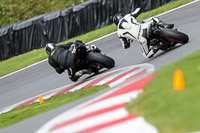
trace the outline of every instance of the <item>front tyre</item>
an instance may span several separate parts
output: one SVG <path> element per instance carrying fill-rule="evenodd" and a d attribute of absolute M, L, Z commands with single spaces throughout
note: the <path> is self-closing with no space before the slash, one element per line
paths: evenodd
<path fill-rule="evenodd" d="M 158 34 L 161 38 L 164 38 L 168 40 L 173 42 L 178 43 L 184 44 L 188 42 L 189 38 L 187 34 L 186 36 L 186 34 L 176 30 L 168 29 L 163 29 L 159 31 Z"/>
<path fill-rule="evenodd" d="M 94 52 L 89 52 L 87 55 L 86 59 L 90 62 L 102 64 L 100 65 L 104 65 L 102 66 L 106 68 L 110 68 L 114 67 L 115 63 L 114 59 L 112 59 L 112 58 L 107 56 L 100 53 Z"/>

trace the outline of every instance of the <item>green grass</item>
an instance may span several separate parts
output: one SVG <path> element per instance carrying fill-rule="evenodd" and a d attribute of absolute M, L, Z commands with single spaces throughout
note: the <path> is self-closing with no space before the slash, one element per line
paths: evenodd
<path fill-rule="evenodd" d="M 22 107 L 18 109 L 15 109 L 6 113 L 1 114 L 0 117 L 0 129 L 21 121 L 34 116 L 40 114 L 58 107 L 71 102 L 75 101 L 79 99 L 87 96 L 109 87 L 106 85 L 102 85 L 104 86 L 95 86 L 73 92 L 69 92 L 65 94 L 61 94 L 59 95 L 46 100 L 45 99 L 43 104 L 35 103 L 28 105 Z"/>
<path fill-rule="evenodd" d="M 81 3 L 81 1 L 79 0 L 25 0 L 27 1 L 21 0 L 0 0 L 0 27 L 2 27 L 10 25 L 16 22 L 22 21 L 39 15 L 48 13 L 64 9 L 73 5 L 74 4 L 76 5 Z M 85 2 L 89 0 L 84 0 Z"/>
<path fill-rule="evenodd" d="M 3 61 L 0 62 L 0 76 L 2 76 L 20 69 L 47 58 L 44 48 L 42 48 L 38 50 L 34 50 L 30 52 L 26 53 L 22 55 L 17 56 L 13 58 Z M 108 34 L 113 32 L 116 31 L 117 27 L 113 24 L 103 28 L 93 31 L 75 38 L 73 38 L 61 43 L 64 43 L 77 40 L 81 40 L 85 43 L 86 43 L 93 40 Z M 140 14 L 137 19 L 139 20 L 139 21 L 150 17 L 156 15 L 174 8 L 189 2 L 194 1 L 192 0 L 176 0 L 178 1 L 164 5 L 161 7 L 157 9 Z"/>
<path fill-rule="evenodd" d="M 200 88 L 200 51 L 198 51 L 190 55 L 183 59 L 165 67 L 158 71 L 154 79 L 148 83 L 146 87 L 145 86 L 144 91 L 139 97 L 139 98 L 130 103 L 127 107 L 129 112 L 143 116 L 147 119 L 147 121 L 154 125 L 158 128 L 161 133 L 184 133 L 194 131 L 199 131 L 200 129 L 199 122 L 200 124 L 200 104 L 199 100 Z M 185 90 L 173 90 L 173 80 L 174 72 L 178 69 L 182 70 L 185 83 Z"/>
<path fill-rule="evenodd" d="M 177 1 L 170 3 L 164 5 L 160 7 L 150 11 L 140 14 L 137 19 L 137 20 L 141 21 L 140 20 L 146 19 L 153 16 L 160 14 L 164 12 L 175 8 L 188 3 L 193 1 L 195 0 L 177 0 Z"/>

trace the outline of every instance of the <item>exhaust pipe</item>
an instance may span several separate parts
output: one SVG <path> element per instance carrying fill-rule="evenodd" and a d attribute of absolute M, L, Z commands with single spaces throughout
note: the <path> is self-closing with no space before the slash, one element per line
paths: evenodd
<path fill-rule="evenodd" d="M 91 45 L 90 48 L 92 50 L 96 50 L 98 48 L 94 45 Z"/>

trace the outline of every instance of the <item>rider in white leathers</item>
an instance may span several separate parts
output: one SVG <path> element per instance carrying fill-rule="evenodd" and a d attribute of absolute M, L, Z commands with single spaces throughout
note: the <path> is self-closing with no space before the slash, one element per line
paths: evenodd
<path fill-rule="evenodd" d="M 166 24 L 162 21 L 159 20 L 159 18 L 153 17 L 141 22 L 137 22 L 137 20 L 135 19 L 139 14 L 139 12 L 140 8 L 137 8 L 133 13 L 123 16 L 120 14 L 116 14 L 113 18 L 114 23 L 118 26 L 117 34 L 120 39 L 122 43 L 122 47 L 125 49 L 130 47 L 130 42 L 134 40 L 135 40 L 140 43 L 142 54 L 147 58 L 153 57 L 153 56 L 158 50 L 159 49 L 158 44 L 154 46 L 150 46 L 150 43 L 159 43 L 154 40 L 154 41 L 148 39 L 150 31 L 151 26 L 154 24 L 159 24 L 164 27 L 173 28 L 174 25 L 172 24 Z"/>

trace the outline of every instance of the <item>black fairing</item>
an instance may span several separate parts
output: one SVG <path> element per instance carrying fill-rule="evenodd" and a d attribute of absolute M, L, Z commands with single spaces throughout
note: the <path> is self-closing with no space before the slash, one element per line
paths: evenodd
<path fill-rule="evenodd" d="M 97 48 L 98 49 L 93 50 L 89 50 L 84 46 L 82 47 L 78 47 L 76 51 L 77 56 L 76 59 L 76 64 L 79 69 L 87 69 L 91 70 L 95 73 L 97 73 L 100 69 L 105 68 L 110 68 L 114 67 L 115 63 L 115 61 L 111 58 L 107 56 L 102 53 L 101 54 L 101 50 Z"/>

